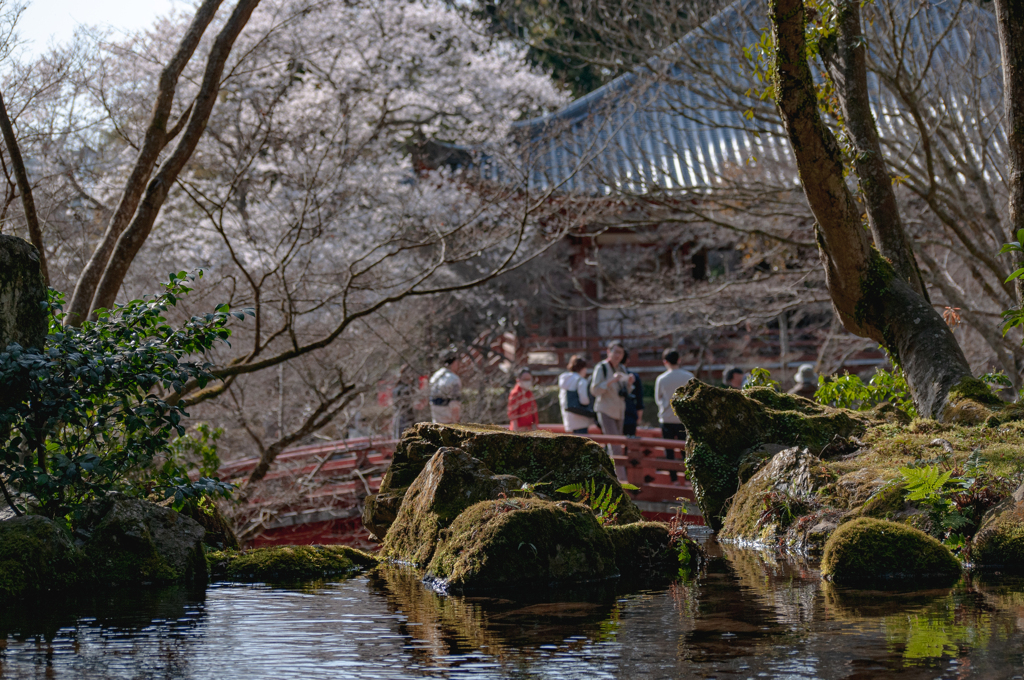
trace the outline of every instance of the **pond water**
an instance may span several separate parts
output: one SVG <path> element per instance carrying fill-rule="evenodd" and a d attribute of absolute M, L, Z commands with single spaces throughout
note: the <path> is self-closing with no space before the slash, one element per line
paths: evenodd
<path fill-rule="evenodd" d="M 965 581 L 950 589 L 901 593 L 840 590 L 821 584 L 814 565 L 727 547 L 691 582 L 631 591 L 619 583 L 583 590 L 516 594 L 514 598 L 444 597 L 427 590 L 408 570 L 390 568 L 352 580 L 287 588 L 219 583 L 199 592 L 182 589 L 98 594 L 66 601 L 28 603 L 0 611 L 0 678 L 318 679 L 323 678 L 790 678 L 1019 678 L 1024 676 L 1024 580 L 1001 578 Z"/>

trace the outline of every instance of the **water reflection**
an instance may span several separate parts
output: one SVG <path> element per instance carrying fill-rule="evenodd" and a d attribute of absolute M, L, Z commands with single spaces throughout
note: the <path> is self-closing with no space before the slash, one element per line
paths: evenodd
<path fill-rule="evenodd" d="M 616 583 L 574 590 L 519 592 L 492 597 L 445 597 L 426 589 L 412 571 L 390 567 L 348 582 L 308 584 L 299 588 L 220 584 L 200 593 L 178 590 L 119 593 L 9 607 L 0 613 L 0 678 L 417 678 L 679 678 L 684 677 L 873 678 L 895 673 L 904 678 L 1006 678 L 1024 675 L 1024 580 L 963 581 L 952 589 L 898 593 L 839 589 L 821 583 L 814 563 L 732 548 L 710 546 L 715 557 L 698 579 L 645 590 L 629 590 Z"/>

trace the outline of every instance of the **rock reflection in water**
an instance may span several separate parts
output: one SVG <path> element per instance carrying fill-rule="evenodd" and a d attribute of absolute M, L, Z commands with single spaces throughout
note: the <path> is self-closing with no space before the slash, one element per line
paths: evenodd
<path fill-rule="evenodd" d="M 0 613 L 0 678 L 104 679 L 165 678 L 207 680 L 241 677 L 256 680 L 459 678 L 517 679 L 522 678 L 851 678 L 1009 678 L 1024 676 L 1024 580 L 1001 578 L 966 580 L 951 589 L 901 593 L 840 589 L 821 583 L 814 563 L 711 543 L 713 558 L 706 571 L 690 581 L 638 590 L 613 581 L 589 588 L 518 592 L 492 597 L 441 596 L 423 586 L 415 572 L 393 566 L 349 581 L 290 588 L 218 583 L 204 592 L 142 591 L 5 607 Z"/>

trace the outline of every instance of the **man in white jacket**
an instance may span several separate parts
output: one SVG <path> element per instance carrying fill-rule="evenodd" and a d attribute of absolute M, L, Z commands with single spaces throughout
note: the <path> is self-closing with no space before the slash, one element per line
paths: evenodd
<path fill-rule="evenodd" d="M 658 376 L 655 385 L 655 399 L 658 409 L 663 439 L 684 440 L 686 435 L 685 429 L 671 407 L 671 399 L 676 390 L 686 384 L 695 377 L 692 373 L 679 367 L 680 359 L 679 352 L 671 348 L 665 350 L 662 355 L 663 361 L 666 371 Z M 666 459 L 674 459 L 675 450 L 666 448 Z M 678 480 L 676 471 L 670 471 L 670 477 L 672 481 Z"/>
<path fill-rule="evenodd" d="M 461 414 L 461 379 L 449 368 L 457 361 L 457 356 L 453 352 L 444 356 L 442 360 L 443 366 L 434 373 L 429 380 L 430 404 L 432 419 L 434 423 L 454 424 L 459 422 Z"/>
<path fill-rule="evenodd" d="M 574 354 L 568 362 L 567 371 L 559 376 L 558 384 L 559 388 L 559 401 L 565 432 L 580 435 L 586 435 L 590 426 L 596 423 L 594 417 L 567 410 L 570 406 L 570 393 L 574 393 L 573 401 L 578 403 L 581 407 L 589 407 L 591 401 L 586 378 L 587 374 L 586 360 Z"/>

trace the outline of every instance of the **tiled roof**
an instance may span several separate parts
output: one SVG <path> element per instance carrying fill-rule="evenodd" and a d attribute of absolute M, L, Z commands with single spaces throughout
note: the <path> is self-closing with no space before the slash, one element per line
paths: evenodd
<path fill-rule="evenodd" d="M 626 74 L 550 115 L 517 123 L 513 131 L 520 157 L 529 171 L 529 187 L 534 190 L 558 189 L 599 195 L 619 191 L 646 193 L 660 189 L 704 192 L 740 168 L 755 165 L 772 174 L 775 182 L 793 186 L 796 180 L 789 149 L 771 104 L 743 95 L 750 72 L 742 57 L 742 48 L 757 43 L 767 22 L 764 0 L 738 0 L 666 51 L 664 60 L 650 62 L 650 68 Z M 897 8 L 896 16 L 910 16 L 906 59 L 929 72 L 923 87 L 943 96 L 928 99 L 931 115 L 948 115 L 962 123 L 980 115 L 975 107 L 994 113 L 1001 112 L 998 41 L 994 16 L 972 5 L 948 0 L 886 0 Z M 905 142 L 917 136 L 897 99 L 886 90 L 880 90 L 875 75 L 869 78 L 879 131 L 889 153 L 914 153 Z M 980 102 L 965 93 L 957 96 L 959 84 L 949 64 L 962 64 L 974 59 L 975 71 L 983 74 Z M 880 11 L 868 4 L 864 13 L 876 11 L 875 21 L 865 21 L 873 58 L 883 58 L 876 43 L 884 40 L 878 31 L 887 23 Z M 492 156 L 477 161 L 476 167 L 487 179 L 500 180 L 506 171 Z M 986 139 L 987 154 L 1001 156 L 1002 134 Z M 730 84 L 735 94 L 723 97 L 722 82 Z M 939 35 L 943 36 L 933 56 L 927 50 Z M 749 109 L 757 114 L 750 120 L 745 114 Z"/>

